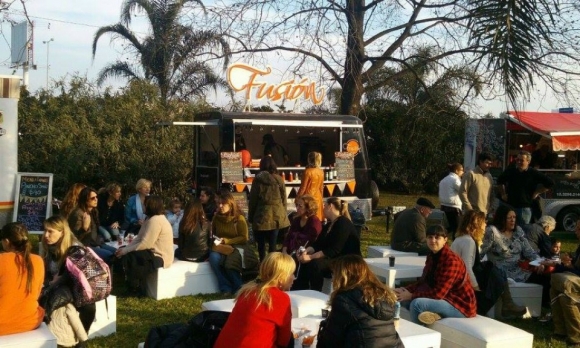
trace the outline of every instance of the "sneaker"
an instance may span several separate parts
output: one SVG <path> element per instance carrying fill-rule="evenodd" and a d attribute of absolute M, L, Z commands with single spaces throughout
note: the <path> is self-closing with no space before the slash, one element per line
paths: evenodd
<path fill-rule="evenodd" d="M 430 325 L 441 319 L 441 317 L 439 314 L 432 312 L 426 311 L 419 314 L 418 319 L 420 322 L 426 325 Z"/>
<path fill-rule="evenodd" d="M 538 320 L 540 322 L 544 323 L 548 322 L 552 319 L 552 315 L 551 312 L 549 312 L 544 315 L 539 317 Z"/>

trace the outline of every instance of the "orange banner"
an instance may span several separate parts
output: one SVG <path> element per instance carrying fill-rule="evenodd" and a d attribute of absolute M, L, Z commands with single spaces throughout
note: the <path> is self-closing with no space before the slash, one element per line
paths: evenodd
<path fill-rule="evenodd" d="M 336 186 L 336 184 L 326 184 L 325 187 L 326 187 L 328 191 L 331 196 L 333 195 L 334 189 Z"/>
<path fill-rule="evenodd" d="M 238 183 L 235 184 L 236 192 L 243 192 L 246 186 L 245 184 L 236 184 Z"/>
<path fill-rule="evenodd" d="M 351 192 L 351 194 L 354 194 L 356 185 L 356 181 L 352 180 L 354 181 L 347 182 L 347 185 L 349 189 Z"/>

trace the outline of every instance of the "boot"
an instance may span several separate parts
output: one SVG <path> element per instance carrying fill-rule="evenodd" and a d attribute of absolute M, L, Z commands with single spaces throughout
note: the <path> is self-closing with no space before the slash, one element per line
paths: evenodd
<path fill-rule="evenodd" d="M 516 305 L 513 301 L 508 282 L 505 283 L 504 291 L 501 296 L 502 302 L 502 306 L 501 313 L 502 317 L 521 317 L 527 312 L 527 308 L 524 306 L 520 306 Z"/>

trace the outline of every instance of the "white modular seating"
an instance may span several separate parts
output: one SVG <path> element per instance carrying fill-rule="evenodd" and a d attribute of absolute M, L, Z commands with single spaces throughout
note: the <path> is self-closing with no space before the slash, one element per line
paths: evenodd
<path fill-rule="evenodd" d="M 117 301 L 116 300 L 116 296 L 109 295 L 106 300 L 102 300 L 96 303 L 96 314 L 95 319 L 91 325 L 88 335 L 90 339 L 101 336 L 107 336 L 111 334 L 116 333 L 116 317 L 117 313 L 116 308 Z"/>
<path fill-rule="evenodd" d="M 404 319 L 400 319 L 399 327 L 397 331 L 405 347 L 420 348 L 441 348 L 441 333 L 431 329 Z"/>
<path fill-rule="evenodd" d="M 400 257 L 405 256 L 418 256 L 418 253 L 412 252 L 397 251 L 392 249 L 390 245 L 384 246 L 369 246 L 367 250 L 367 258 L 386 258 L 390 256 Z"/>
<path fill-rule="evenodd" d="M 207 293 L 215 293 L 219 292 L 219 288 L 217 278 L 210 266 L 209 262 L 202 262 L 200 263 L 177 260 L 167 269 L 161 268 L 147 277 L 147 295 L 157 300 L 183 296 Z"/>
<path fill-rule="evenodd" d="M 42 323 L 39 328 L 31 331 L 10 335 L 0 336 L 0 348 L 19 348 L 23 347 L 30 348 L 57 348 L 57 342 L 56 338 L 45 323 Z"/>
<path fill-rule="evenodd" d="M 541 316 L 542 304 L 542 285 L 531 283 L 520 283 L 510 282 L 509 285 L 513 300 L 517 304 L 521 306 L 526 306 L 527 312 L 524 318 L 537 317 Z M 486 315 L 491 318 L 502 319 L 501 313 L 502 303 L 501 297 Z"/>

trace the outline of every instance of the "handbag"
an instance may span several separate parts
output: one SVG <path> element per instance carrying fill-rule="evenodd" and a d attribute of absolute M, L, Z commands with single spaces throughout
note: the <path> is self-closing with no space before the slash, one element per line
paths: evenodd
<path fill-rule="evenodd" d="M 223 255 L 227 255 L 225 256 L 232 254 L 234 251 L 235 250 L 233 246 L 225 244 L 221 244 L 215 245 L 216 244 L 212 245 L 212 251 L 217 252 Z"/>

